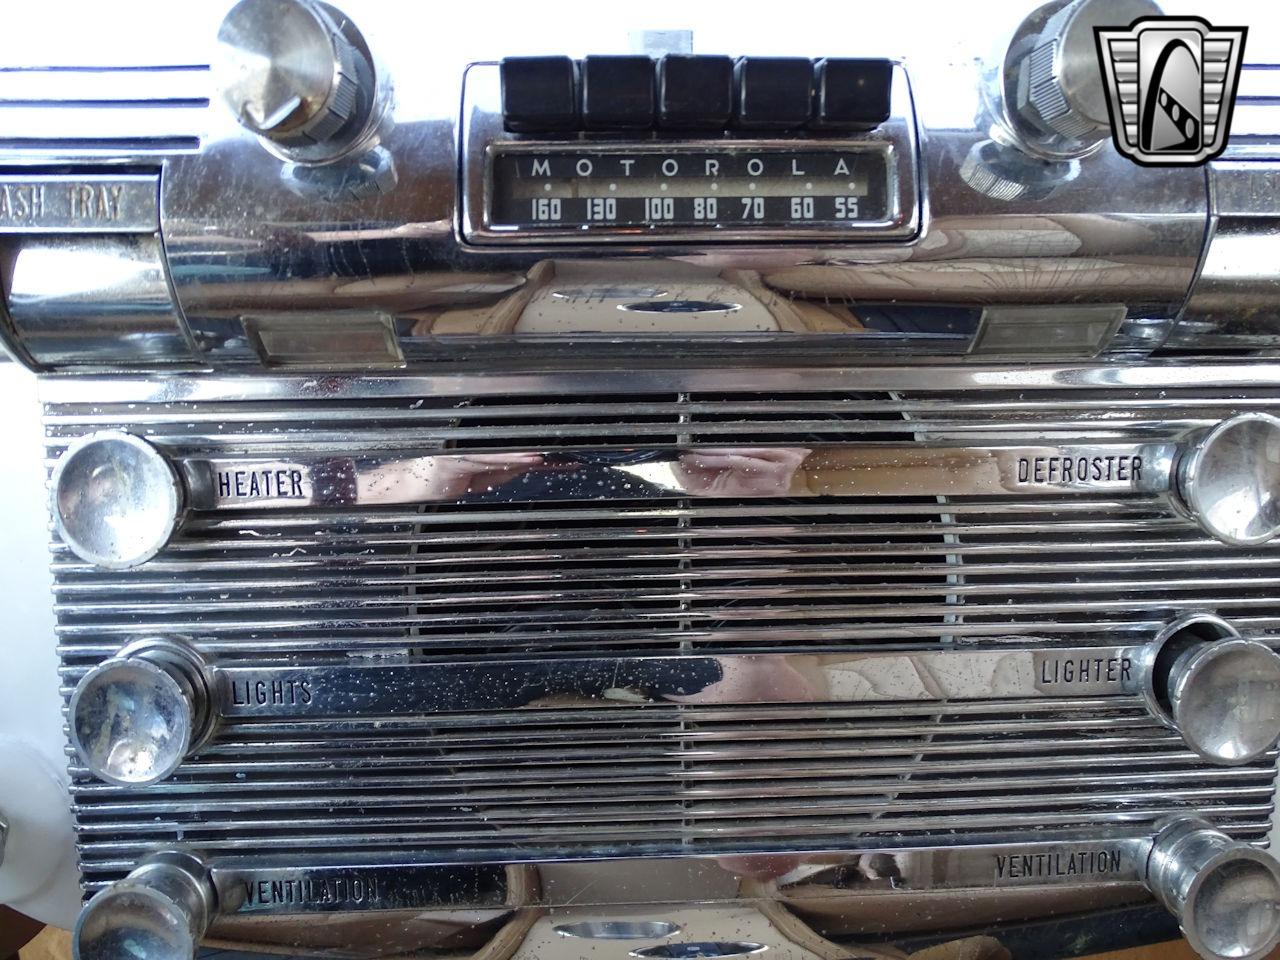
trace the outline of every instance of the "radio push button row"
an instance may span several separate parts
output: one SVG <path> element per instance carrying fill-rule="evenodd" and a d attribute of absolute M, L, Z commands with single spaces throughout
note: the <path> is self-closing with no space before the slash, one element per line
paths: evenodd
<path fill-rule="evenodd" d="M 98 893 L 82 908 L 72 936 L 74 960 L 192 960 L 216 910 L 216 894 L 207 870 L 200 861 L 186 854 L 163 852 L 148 858 L 123 879 Z"/>
<path fill-rule="evenodd" d="M 1158 635 L 1149 652 L 1147 696 L 1153 712 L 1163 721 L 1177 730 L 1189 748 L 1206 760 L 1221 765 L 1241 765 L 1262 757 L 1280 738 L 1280 655 L 1261 640 L 1242 637 L 1231 625 L 1212 615 L 1196 614 L 1177 620 Z"/>
<path fill-rule="evenodd" d="M 1176 916 L 1189 943 L 1205 960 L 1262 960 L 1280 941 L 1280 865 L 1270 853 L 1233 839 L 1199 818 L 1183 818 L 1165 823 L 1157 834 L 1148 864 L 1147 885 L 1159 900 Z"/>
<path fill-rule="evenodd" d="M 121 786 L 151 785 L 172 775 L 190 752 L 207 740 L 212 731 L 213 715 L 205 663 L 198 653 L 180 642 L 165 640 L 141 640 L 124 648 L 119 654 L 90 670 L 78 683 L 69 702 L 70 739 L 84 765 L 99 779 Z"/>
<path fill-rule="evenodd" d="M 1243 546 L 1257 545 L 1273 539 L 1280 531 L 1280 418 L 1264 413 L 1246 413 L 1229 418 L 1212 429 L 1184 454 L 1178 466 L 1177 488 L 1185 508 L 1207 533 L 1226 543 Z"/>
<path fill-rule="evenodd" d="M 130 434 L 112 431 L 90 435 L 74 441 L 60 457 L 52 476 L 54 522 L 60 537 L 72 552 L 85 561 L 105 569 L 127 569 L 152 558 L 166 545 L 181 519 L 185 497 L 177 474 L 167 459 L 152 444 Z"/>

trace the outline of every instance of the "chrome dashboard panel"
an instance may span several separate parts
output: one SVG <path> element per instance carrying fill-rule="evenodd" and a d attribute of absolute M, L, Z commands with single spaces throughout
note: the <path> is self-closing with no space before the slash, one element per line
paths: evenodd
<path fill-rule="evenodd" d="M 786 956 L 887 955 L 922 938 L 954 939 L 959 922 L 997 932 L 1031 921 L 1125 906 L 1135 940 L 1170 932 L 1144 923 L 1146 855 L 1162 818 L 1193 810 L 1236 839 L 1265 844 L 1274 803 L 1275 751 L 1236 767 L 1206 763 L 1149 704 L 1142 672 L 1153 637 L 1182 614 L 1210 609 L 1274 645 L 1280 634 L 1269 547 L 1224 547 L 1170 507 L 1168 489 L 1045 491 L 1023 498 L 998 489 L 864 497 L 738 489 L 707 500 L 661 485 L 622 499 L 600 494 L 590 468 L 583 499 L 500 479 L 449 499 L 241 504 L 228 511 L 197 499 L 169 546 L 133 571 L 100 571 L 53 545 L 64 696 L 95 666 L 141 635 L 182 637 L 208 664 L 215 729 L 170 777 L 146 787 L 105 785 L 72 759 L 72 788 L 87 892 L 103 890 L 157 848 L 199 854 L 219 894 L 212 943 L 350 951 L 350 929 L 380 931 L 358 955 L 375 956 L 430 944 L 546 951 L 564 924 L 673 923 L 684 932 L 626 942 L 628 951 L 691 941 L 765 943 Z M 1042 448 L 1135 444 L 1171 450 L 1231 414 L 1275 409 L 1277 378 L 1270 364 L 1140 364 L 1063 367 L 974 365 L 761 370 L 745 391 L 736 370 L 589 371 L 515 375 L 44 377 L 49 463 L 76 436 L 125 426 L 177 462 L 232 463 L 338 451 L 354 460 L 402 449 L 482 457 L 523 449 L 593 455 L 713 442 L 774 449 L 816 444 L 853 455 L 959 437 Z"/>
<path fill-rule="evenodd" d="M 483 248 L 466 243 L 458 217 L 461 136 L 463 81 L 469 63 L 489 59 L 464 45 L 446 57 L 421 58 L 390 7 L 352 12 L 398 90 L 373 157 L 323 169 L 339 182 L 337 197 L 298 179 L 224 115 L 213 110 L 202 152 L 168 159 L 162 186 L 163 229 L 178 304 L 192 330 L 200 363 L 260 362 L 244 333 L 235 304 L 252 301 L 257 311 L 288 319 L 319 308 L 353 317 L 379 312 L 396 316 L 406 357 L 419 359 L 496 361 L 513 350 L 528 358 L 563 356 L 554 334 L 568 332 L 621 355 L 666 348 L 652 338 L 653 316 L 621 314 L 607 296 L 639 259 L 647 264 L 637 284 L 669 290 L 670 298 L 764 305 L 762 309 L 714 315 L 701 327 L 696 314 L 664 334 L 672 351 L 713 332 L 721 349 L 725 334 L 789 341 L 793 334 L 832 338 L 864 327 L 855 305 L 887 302 L 919 305 L 1120 303 L 1131 320 L 1110 347 L 1144 349 L 1164 337 L 1195 277 L 1208 217 L 1204 171 L 1138 169 L 1112 152 L 1065 163 L 1045 196 L 994 199 L 963 180 L 989 133 L 974 122 L 983 112 L 977 69 L 946 54 L 907 58 L 922 170 L 920 235 L 911 243 L 861 243 L 853 256 L 847 248 L 797 240 L 786 245 L 718 243 L 709 247 L 631 243 L 575 252 L 567 265 L 562 247 Z M 603 290 L 608 318 L 576 309 L 524 330 L 530 291 L 571 265 L 576 274 L 569 287 Z M 735 43 L 699 15 L 694 28 L 700 50 Z M 603 41 L 585 28 L 580 36 L 556 31 L 557 49 L 590 51 Z M 358 197 L 341 191 L 367 168 L 381 171 L 382 186 Z M 504 53 L 537 44 L 535 29 L 517 44 L 504 40 Z M 878 55 L 908 54 L 886 39 L 874 45 Z M 801 46 L 783 32 L 775 39 L 781 52 Z M 701 296 L 704 285 L 728 286 L 724 296 Z M 850 312 L 827 304 L 855 304 Z"/>
<path fill-rule="evenodd" d="M 1258 959 L 1280 938 L 1280 863 L 1274 857 L 1280 698 L 1280 388 L 1275 210 L 1280 164 L 1273 15 L 1253 14 L 1237 126 L 1224 156 L 1203 167 L 1139 167 L 1094 128 L 1083 141 L 1044 116 L 1049 27 L 1097 0 L 855 8 L 827 2 L 782 17 L 657 0 L 645 12 L 692 30 L 626 37 L 636 12 L 601 4 L 410 9 L 393 0 L 230 0 L 159 13 L 138 0 L 95 47 L 33 29 L 0 66 L 0 346 L 38 373 L 53 593 L 50 698 L 63 704 L 65 771 L 38 789 L 0 790 L 0 889 L 32 849 L 31 824 L 57 807 L 63 855 L 79 867 L 78 960 L 185 960 L 206 947 L 356 958 L 424 955 L 506 960 L 756 957 L 766 960 L 1044 960 L 1185 935 L 1204 956 Z M 792 58 L 810 82 L 845 57 L 893 78 L 886 121 L 830 126 L 810 86 L 808 122 L 774 133 L 743 115 L 695 130 L 609 128 L 596 117 L 530 134 L 503 112 L 500 61 L 551 54 L 582 84 L 587 58 L 633 50 Z M 517 213 L 495 219 L 503 157 L 642 157 L 670 179 L 631 194 L 697 195 L 657 158 L 744 159 L 792 159 L 745 185 L 732 163 L 720 197 L 793 200 L 739 222 L 632 209 L 602 230 L 577 205 L 565 228 L 538 214 L 538 192 L 579 200 L 609 186 L 531 167 Z M 813 184 L 822 213 L 792 194 L 799 155 L 829 158 L 862 156 L 868 183 Z M 280 51 L 318 59 L 311 70 L 277 70 Z"/>

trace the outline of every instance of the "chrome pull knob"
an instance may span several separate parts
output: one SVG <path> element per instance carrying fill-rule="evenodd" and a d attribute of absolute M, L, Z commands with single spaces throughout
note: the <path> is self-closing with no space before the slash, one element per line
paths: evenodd
<path fill-rule="evenodd" d="M 1147 691 L 1150 706 L 1159 718 L 1178 731 L 1189 748 L 1207 761 L 1224 765 L 1241 765 L 1262 757 L 1280 738 L 1280 655 L 1262 640 L 1243 637 L 1231 625 L 1213 615 L 1199 614 L 1179 619 L 1161 632 L 1150 649 Z"/>
<path fill-rule="evenodd" d="M 167 852 L 148 858 L 123 879 L 95 895 L 81 910 L 72 936 L 74 960 L 192 960 L 216 909 L 216 894 L 207 870 L 196 858 L 183 854 Z"/>
<path fill-rule="evenodd" d="M 1161 9 L 1153 0 L 1057 0 L 1036 10 L 1022 24 L 1006 54 L 1003 66 L 1003 95 L 1017 140 L 1038 155 L 1063 158 L 1084 155 L 1108 135 L 1110 122 L 1104 81 L 1097 52 L 1094 27 L 1126 27 L 1139 17 L 1160 15 Z"/>
<path fill-rule="evenodd" d="M 309 0 L 241 0 L 226 16 L 219 29 L 215 70 L 223 99 L 239 123 L 287 159 L 303 162 L 323 162 L 343 155 L 358 141 L 374 108 L 372 59 L 358 32 L 344 15 L 326 4 Z"/>
<path fill-rule="evenodd" d="M 1187 511 L 1206 532 L 1220 540 L 1233 545 L 1258 545 L 1280 535 L 1280 418 L 1263 413 L 1248 413 L 1231 417 L 1210 430 L 1185 452 L 1178 464 L 1176 482 L 1180 498 Z"/>
<path fill-rule="evenodd" d="M 1207 960 L 1262 960 L 1280 941 L 1280 863 L 1269 853 L 1233 839 L 1197 818 L 1183 818 L 1165 824 L 1156 837 L 1148 865 L 1147 885 L 1161 902 L 1179 919 L 1182 931 L 1193 948 Z"/>
<path fill-rule="evenodd" d="M 185 493 L 173 466 L 156 448 L 144 440 L 127 433 L 110 431 L 85 436 L 72 443 L 60 457 L 52 477 L 54 522 L 62 541 L 82 560 L 106 569 L 127 569 L 153 558 L 168 542 L 179 523 L 184 510 Z"/>
<path fill-rule="evenodd" d="M 212 733 L 213 717 L 206 666 L 197 653 L 179 642 L 164 640 L 144 640 L 128 646 L 117 655 L 89 671 L 78 683 L 69 702 L 70 739 L 84 765 L 98 778 L 117 785 L 134 786 L 153 784 L 168 777 Z"/>

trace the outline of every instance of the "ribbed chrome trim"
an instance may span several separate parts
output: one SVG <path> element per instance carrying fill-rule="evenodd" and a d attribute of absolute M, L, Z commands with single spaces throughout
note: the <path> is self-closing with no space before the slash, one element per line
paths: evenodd
<path fill-rule="evenodd" d="M 751 386 L 745 398 L 770 403 L 771 397 L 820 391 L 920 391 L 924 396 L 951 391 L 1068 391 L 1061 397 L 1067 404 L 1085 398 L 1071 395 L 1075 390 L 1102 389 L 1207 389 L 1216 390 L 1280 386 L 1280 371 L 1273 363 L 1242 363 L 1063 365 L 983 365 L 943 366 L 921 363 L 908 366 L 730 369 L 633 369 L 622 379 L 617 370 L 590 370 L 536 374 L 514 373 L 447 374 L 424 376 L 345 376 L 285 375 L 268 377 L 226 375 L 87 378 L 80 376 L 48 376 L 42 380 L 41 395 L 48 404 L 148 404 L 256 401 L 369 400 L 403 398 L 423 401 L 424 408 L 438 397 L 614 396 L 616 403 L 642 402 L 645 393 L 672 391 L 742 392 L 745 382 Z M 1020 400 L 979 400 L 1007 413 L 1016 413 Z M 1166 399 L 1155 393 L 1143 400 L 1161 407 Z"/>
<path fill-rule="evenodd" d="M 1280 160 L 1280 64 L 1245 64 L 1241 69 L 1236 102 L 1232 117 L 1229 139 L 1223 158 L 1230 160 Z"/>
<path fill-rule="evenodd" d="M 0 156 L 10 159 L 65 157 L 122 157 L 198 150 L 204 132 L 209 101 L 209 68 L 204 64 L 126 67 L 61 66 L 44 68 L 0 67 Z"/>

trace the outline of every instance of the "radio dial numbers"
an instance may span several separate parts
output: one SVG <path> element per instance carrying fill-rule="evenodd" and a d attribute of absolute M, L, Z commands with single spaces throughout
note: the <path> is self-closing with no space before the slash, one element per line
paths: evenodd
<path fill-rule="evenodd" d="M 851 144 L 798 150 L 765 146 L 649 151 L 637 145 L 636 149 L 547 147 L 496 154 L 492 160 L 489 220 L 497 229 L 533 228 L 560 236 L 632 228 L 668 235 L 680 227 L 716 231 L 825 228 L 843 232 L 848 226 L 877 227 L 892 213 L 890 197 L 895 186 L 889 151 L 871 145 Z"/>

